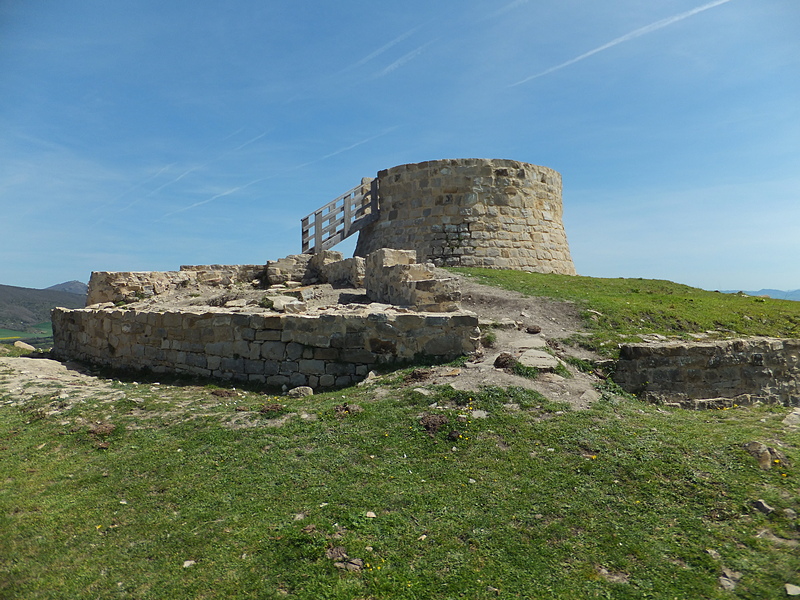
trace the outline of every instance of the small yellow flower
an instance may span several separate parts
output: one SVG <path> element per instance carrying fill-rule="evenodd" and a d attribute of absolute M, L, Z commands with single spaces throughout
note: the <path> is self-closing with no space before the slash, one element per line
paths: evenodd
<path fill-rule="evenodd" d="M 591 455 L 591 459 L 593 459 L 593 460 L 597 458 L 597 455 Z"/>
<path fill-rule="evenodd" d="M 774 459 L 774 464 L 780 464 L 780 459 Z"/>

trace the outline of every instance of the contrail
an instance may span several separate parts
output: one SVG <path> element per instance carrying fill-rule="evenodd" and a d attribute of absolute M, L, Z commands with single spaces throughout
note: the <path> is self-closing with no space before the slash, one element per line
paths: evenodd
<path fill-rule="evenodd" d="M 423 52 L 425 48 L 438 40 L 434 39 L 422 45 L 401 57 L 382 70 L 381 72 L 376 75 L 379 77 L 384 76 L 415 58 Z"/>
<path fill-rule="evenodd" d="M 168 217 L 209 203 L 221 197 L 227 196 L 251 186 L 264 180 L 266 178 L 260 178 L 243 185 L 235 187 L 215 195 L 207 199 L 182 208 L 177 209 L 166 214 L 156 220 L 156 222 L 160 221 Z"/>
<path fill-rule="evenodd" d="M 262 138 L 268 134 L 271 130 L 266 130 L 261 134 L 245 142 L 239 146 L 225 153 L 217 158 L 221 158 L 231 152 L 237 151 Z"/>
<path fill-rule="evenodd" d="M 379 56 L 391 48 L 409 37 L 418 31 L 424 25 L 420 25 L 395 38 L 363 58 L 340 71 L 337 75 L 344 73 L 362 66 L 368 62 Z"/>
<path fill-rule="evenodd" d="M 193 172 L 203 168 L 216 161 L 220 160 L 230 154 L 237 151 L 262 138 L 268 134 L 271 130 L 266 131 L 234 148 L 230 149 L 207 161 L 199 165 L 192 167 L 180 174 L 175 178 L 150 191 L 140 198 L 119 209 L 118 213 L 127 210 L 145 198 L 147 198 L 176 183 Z"/>
<path fill-rule="evenodd" d="M 731 1 L 732 0 L 716 0 L 688 11 L 658 21 L 651 24 L 635 30 L 574 58 L 550 68 L 544 71 L 521 80 L 508 87 L 514 87 L 559 70 L 576 63 L 604 50 L 673 24 L 699 13 Z"/>
<path fill-rule="evenodd" d="M 178 163 L 171 163 L 161 168 L 157 173 L 156 173 L 131 186 L 126 190 L 99 206 L 89 211 L 87 214 L 93 214 L 99 210 L 103 209 L 119 200 L 129 193 L 137 189 L 147 183 L 159 177 L 163 173 Z"/>
<path fill-rule="evenodd" d="M 297 170 L 314 164 L 350 150 L 385 135 L 398 128 L 398 126 L 393 126 L 375 135 L 357 142 L 346 147 L 337 150 L 312 161 L 301 164 L 286 170 Z"/>
<path fill-rule="evenodd" d="M 529 2 L 529 0 L 515 0 L 510 3 L 502 7 L 490 15 L 496 17 L 506 13 L 512 10 Z"/>

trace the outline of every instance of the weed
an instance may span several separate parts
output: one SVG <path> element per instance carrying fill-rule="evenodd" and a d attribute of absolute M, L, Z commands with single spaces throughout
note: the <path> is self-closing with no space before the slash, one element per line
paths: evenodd
<path fill-rule="evenodd" d="M 531 379 L 535 379 L 539 377 L 540 372 L 537 368 L 524 365 L 518 361 L 515 361 L 511 369 L 512 373 L 524 377 Z"/>
<path fill-rule="evenodd" d="M 563 363 L 559 362 L 554 369 L 554 373 L 562 377 L 567 378 L 572 378 L 573 376 L 567 367 Z"/>
<path fill-rule="evenodd" d="M 495 332 L 490 330 L 482 335 L 481 342 L 485 347 L 490 348 L 494 348 L 497 341 L 497 336 Z"/>

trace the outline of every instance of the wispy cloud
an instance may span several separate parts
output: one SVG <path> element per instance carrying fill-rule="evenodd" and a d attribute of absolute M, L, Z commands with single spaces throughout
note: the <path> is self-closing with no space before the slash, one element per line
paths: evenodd
<path fill-rule="evenodd" d="M 523 5 L 528 3 L 530 0 L 515 0 L 495 11 L 492 15 L 494 17 L 500 16 Z"/>
<path fill-rule="evenodd" d="M 425 49 L 436 41 L 436 38 L 422 45 L 401 57 L 389 65 L 377 74 L 379 78 L 388 74 L 412 60 L 421 54 Z"/>
<path fill-rule="evenodd" d="M 602 51 L 606 50 L 624 42 L 626 42 L 681 21 L 694 15 L 731 1 L 732 0 L 715 0 L 708 3 L 690 10 L 655 22 L 614 39 L 609 42 L 567 61 L 554 66 L 541 72 L 521 80 L 508 87 L 514 87 L 544 76 L 576 63 Z"/>
<path fill-rule="evenodd" d="M 273 179 L 276 175 L 260 178 L 240 186 L 236 186 L 214 195 L 206 199 L 187 206 L 172 211 L 155 220 L 158 222 L 176 214 L 184 212 L 210 203 L 220 198 L 228 196 L 241 191 L 257 183 Z M 389 133 L 397 128 L 397 126 L 387 129 L 377 134 L 341 148 L 311 161 L 299 164 L 282 171 L 283 173 L 298 170 L 312 165 L 343 153 L 370 142 Z"/>
<path fill-rule="evenodd" d="M 168 187 L 177 183 L 192 173 L 206 167 L 211 164 L 224 158 L 232 153 L 238 151 L 266 136 L 271 130 L 267 130 L 262 133 L 254 137 L 235 147 L 225 151 L 218 155 L 198 165 L 189 168 L 170 180 L 151 190 L 142 196 L 128 203 L 126 206 L 119 208 L 117 212 L 120 212 L 128 210 L 141 201 L 158 193 Z M 155 175 L 145 181 L 150 181 L 176 163 L 174 163 L 164 168 Z M 225 137 L 223 141 L 228 139 L 242 131 L 242 128 L 230 135 Z M 133 189 L 137 188 L 142 184 L 137 184 Z M 128 193 L 124 192 L 120 197 Z"/>
<path fill-rule="evenodd" d="M 408 38 L 418 31 L 425 24 L 422 24 L 408 31 L 393 39 L 371 53 L 340 71 L 338 74 L 342 74 L 349 71 L 360 67 L 384 53 L 394 46 Z"/>
<path fill-rule="evenodd" d="M 393 126 L 373 136 L 369 137 L 325 155 L 319 158 L 296 166 L 288 170 L 295 170 L 307 167 L 332 157 L 343 153 L 365 144 L 385 135 L 397 129 L 399 126 Z"/>
<path fill-rule="evenodd" d="M 268 178 L 260 178 L 243 185 L 234 187 L 214 195 L 212 197 L 185 207 L 180 208 L 170 212 L 157 219 L 156 222 L 163 220 L 173 215 L 193 209 L 209 203 L 222 197 L 228 196 L 245 189 Z"/>

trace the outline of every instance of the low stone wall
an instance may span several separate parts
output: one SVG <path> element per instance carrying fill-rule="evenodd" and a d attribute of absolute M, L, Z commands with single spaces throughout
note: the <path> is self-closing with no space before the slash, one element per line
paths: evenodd
<path fill-rule="evenodd" d="M 290 387 L 305 385 L 315 388 L 346 386 L 363 379 L 375 365 L 410 360 L 422 355 L 447 360 L 476 351 L 479 343 L 478 319 L 474 314 L 465 312 L 442 314 L 417 313 L 380 304 L 351 310 L 340 309 L 311 315 L 205 309 L 201 311 L 146 311 L 118 308 L 55 309 L 52 314 L 54 337 L 53 353 L 57 358 L 79 360 L 120 369 L 149 369 L 158 373 L 169 372 Z"/>
<path fill-rule="evenodd" d="M 529 270 L 547 273 L 575 274 L 562 218 L 561 175 L 549 168 L 511 160 L 491 159 L 452 159 L 402 165 L 378 172 L 380 217 L 360 230 L 355 255 L 364 257 L 381 248 L 416 250 L 419 262 L 432 262 L 439 266 L 484 267 Z"/>
<path fill-rule="evenodd" d="M 649 344 L 630 344 L 622 347 L 614 378 L 622 388 L 647 400 L 659 403 L 677 404 L 688 408 L 701 408 L 708 405 L 737 403 L 743 405 L 755 402 L 780 403 L 789 406 L 800 406 L 800 339 L 753 338 L 719 341 L 682 343 L 672 342 Z"/>

